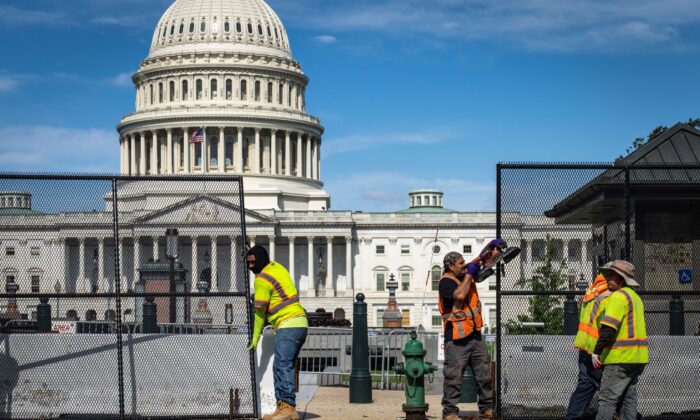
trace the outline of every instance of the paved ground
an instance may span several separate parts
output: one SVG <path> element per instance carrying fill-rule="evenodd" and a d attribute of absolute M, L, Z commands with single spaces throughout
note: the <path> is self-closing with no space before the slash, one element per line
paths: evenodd
<path fill-rule="evenodd" d="M 349 404 L 349 387 L 316 387 L 304 386 L 299 390 L 297 406 L 303 420 L 320 419 L 340 419 L 344 420 L 365 418 L 370 419 L 395 419 L 404 417 L 401 407 L 405 400 L 404 391 L 384 390 L 372 390 L 373 404 Z M 426 400 L 429 405 L 428 418 L 433 419 L 441 419 L 441 395 L 427 395 Z M 477 411 L 477 404 L 461 404 L 462 415 L 475 415 Z"/>

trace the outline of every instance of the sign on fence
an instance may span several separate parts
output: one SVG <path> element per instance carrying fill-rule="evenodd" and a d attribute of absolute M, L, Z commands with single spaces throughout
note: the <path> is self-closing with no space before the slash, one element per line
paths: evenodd
<path fill-rule="evenodd" d="M 76 321 L 67 321 L 53 320 L 52 323 L 52 331 L 57 332 L 63 334 L 76 334 Z"/>

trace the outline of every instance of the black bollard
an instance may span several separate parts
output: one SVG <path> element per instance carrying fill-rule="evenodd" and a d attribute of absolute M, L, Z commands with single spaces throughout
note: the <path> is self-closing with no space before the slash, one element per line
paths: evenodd
<path fill-rule="evenodd" d="M 573 295 L 569 294 L 566 299 L 564 303 L 564 335 L 576 335 L 578 330 L 578 319 L 579 317 L 577 305 Z"/>
<path fill-rule="evenodd" d="M 51 306 L 48 302 L 49 298 L 47 297 L 40 297 L 40 302 L 37 306 L 37 316 L 38 332 L 50 332 L 52 327 L 51 310 Z"/>
<path fill-rule="evenodd" d="M 684 306 L 684 303 L 681 299 L 679 295 L 673 295 L 671 300 L 669 304 L 669 335 L 678 335 L 682 336 L 685 335 Z"/>
<path fill-rule="evenodd" d="M 350 377 L 349 390 L 350 403 L 372 403 L 372 394 L 371 377 L 369 369 L 369 353 L 367 333 L 367 305 L 364 301 L 365 297 L 363 293 L 357 293 L 353 309 L 353 325 L 352 348 L 352 365 Z"/>
<path fill-rule="evenodd" d="M 142 332 L 146 334 L 153 333 L 158 333 L 157 320 L 157 306 L 155 302 L 153 296 L 147 296 L 143 304 L 143 319 Z"/>

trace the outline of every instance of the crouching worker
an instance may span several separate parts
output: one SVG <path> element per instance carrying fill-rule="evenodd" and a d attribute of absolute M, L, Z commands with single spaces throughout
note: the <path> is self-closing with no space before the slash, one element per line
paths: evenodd
<path fill-rule="evenodd" d="M 255 316 L 252 342 L 248 345 L 248 350 L 256 350 L 266 319 L 275 329 L 275 349 L 273 367 L 274 384 L 277 407 L 275 413 L 264 415 L 263 420 L 296 420 L 300 418 L 296 408 L 295 382 L 294 367 L 299 354 L 307 336 L 308 324 L 305 313 L 299 302 L 297 291 L 288 272 L 281 264 L 270 260 L 267 251 L 262 246 L 256 245 L 246 253 L 246 265 L 256 275 L 254 285 L 255 290 L 254 297 Z"/>

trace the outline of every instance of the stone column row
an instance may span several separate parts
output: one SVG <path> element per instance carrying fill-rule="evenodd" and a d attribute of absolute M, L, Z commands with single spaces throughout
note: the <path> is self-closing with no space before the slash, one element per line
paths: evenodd
<path fill-rule="evenodd" d="M 281 174 L 320 180 L 320 138 L 306 133 L 283 130 L 267 130 L 269 137 L 261 137 L 262 128 L 238 127 L 229 127 L 237 131 L 232 142 L 226 144 L 226 126 L 219 126 L 217 134 L 219 139 L 215 149 L 209 146 L 210 131 L 218 129 L 210 127 L 206 129 L 203 141 L 196 143 L 190 143 L 189 134 L 199 129 L 186 127 L 176 129 L 182 132 L 182 137 L 173 137 L 173 128 L 165 129 L 164 136 L 161 129 L 127 133 L 120 141 L 120 170 L 122 174 L 135 175 L 149 175 L 183 173 L 256 173 Z M 243 137 L 244 130 L 255 130 L 247 145 Z M 226 164 L 226 152 L 230 148 L 230 163 Z M 211 167 L 210 160 L 216 156 L 216 167 Z M 278 140 L 278 132 L 284 132 L 283 142 Z"/>

